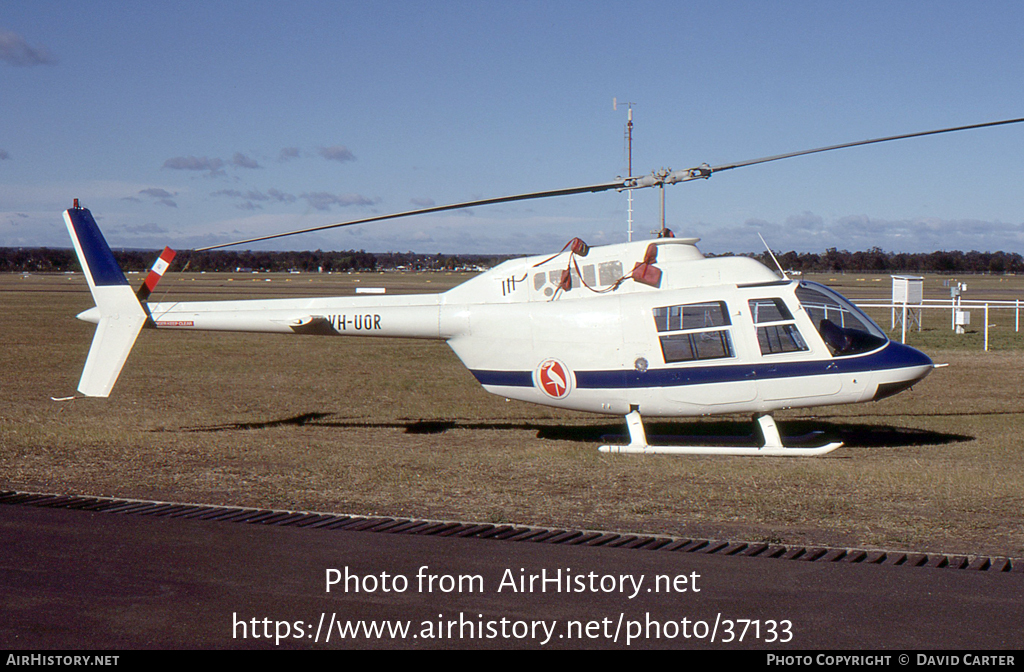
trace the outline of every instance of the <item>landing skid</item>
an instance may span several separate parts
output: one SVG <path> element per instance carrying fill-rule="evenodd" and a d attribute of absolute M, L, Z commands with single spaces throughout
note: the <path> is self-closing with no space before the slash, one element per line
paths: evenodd
<path fill-rule="evenodd" d="M 648 444 L 641 416 L 638 411 L 634 410 L 625 416 L 630 437 L 630 444 L 623 446 L 602 445 L 598 450 L 608 453 L 719 455 L 804 457 L 824 455 L 842 446 L 842 442 L 834 442 L 818 447 L 784 447 L 776 423 L 771 415 L 765 414 L 755 416 L 764 438 L 764 443 L 761 447 L 747 446 L 665 446 Z"/>

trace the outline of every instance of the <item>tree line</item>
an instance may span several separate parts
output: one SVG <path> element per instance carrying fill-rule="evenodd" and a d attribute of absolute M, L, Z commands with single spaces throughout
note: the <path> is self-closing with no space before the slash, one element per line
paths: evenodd
<path fill-rule="evenodd" d="M 515 255 L 452 255 L 405 252 L 371 253 L 363 250 L 333 251 L 316 250 L 271 252 L 239 251 L 182 252 L 176 257 L 172 269 L 200 272 L 228 272 L 241 271 L 278 272 L 292 271 L 313 272 L 381 271 L 398 269 L 417 270 L 458 270 L 491 267 Z M 865 251 L 852 252 L 830 248 L 823 253 L 798 253 L 794 251 L 776 254 L 780 265 L 786 270 L 828 273 L 858 272 L 879 273 L 988 273 L 993 274 L 1024 273 L 1024 257 L 1015 252 L 942 251 L 923 253 L 892 253 L 877 247 Z M 0 272 L 64 272 L 80 270 L 73 250 L 60 248 L 0 248 Z M 153 250 L 120 250 L 113 253 L 124 271 L 144 271 L 149 269 L 160 252 Z M 771 267 L 775 265 L 767 253 L 751 255 Z"/>
<path fill-rule="evenodd" d="M 405 253 L 371 253 L 363 250 L 333 251 L 285 251 L 277 252 L 241 251 L 179 252 L 173 261 L 172 270 L 202 272 L 284 272 L 288 271 L 319 272 L 373 271 L 403 269 L 420 271 L 489 268 L 512 255 L 456 255 Z M 81 271 L 73 250 L 58 248 L 0 248 L 0 272 L 58 272 Z M 123 250 L 112 252 L 123 271 L 147 271 L 160 253 L 155 250 Z"/>
<path fill-rule="evenodd" d="M 797 253 L 792 251 L 776 255 L 780 265 L 786 270 L 827 273 L 888 273 L 991 274 L 1024 273 L 1024 258 L 1021 254 L 1004 252 L 952 251 L 939 251 L 928 253 L 892 253 L 875 247 L 865 251 L 852 252 L 830 248 L 823 253 Z M 766 252 L 753 256 L 772 268 L 776 266 Z"/>

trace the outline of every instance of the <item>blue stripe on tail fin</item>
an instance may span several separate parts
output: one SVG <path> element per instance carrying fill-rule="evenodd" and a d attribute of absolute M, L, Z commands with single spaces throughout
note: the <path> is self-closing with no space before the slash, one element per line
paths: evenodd
<path fill-rule="evenodd" d="M 128 282 L 101 233 L 90 211 L 84 208 L 72 208 L 67 211 L 68 220 L 73 228 L 73 234 L 80 246 L 85 262 L 88 268 L 82 269 L 89 275 L 96 286 L 127 285 Z"/>

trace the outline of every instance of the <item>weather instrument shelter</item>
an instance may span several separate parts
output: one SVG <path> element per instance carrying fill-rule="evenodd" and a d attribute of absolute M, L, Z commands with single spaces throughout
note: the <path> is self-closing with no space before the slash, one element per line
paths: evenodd
<path fill-rule="evenodd" d="M 891 329 L 895 329 L 897 325 L 901 325 L 901 331 L 904 336 L 901 340 L 905 341 L 905 334 L 907 327 L 915 327 L 920 332 L 922 327 L 923 277 L 906 275 L 892 275 Z"/>

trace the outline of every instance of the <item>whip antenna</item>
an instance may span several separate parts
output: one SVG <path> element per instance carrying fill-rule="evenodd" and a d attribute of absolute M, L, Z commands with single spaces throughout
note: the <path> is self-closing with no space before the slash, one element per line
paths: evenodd
<path fill-rule="evenodd" d="M 759 232 L 758 235 L 775 264 L 784 280 L 790 280 L 782 268 L 774 254 L 771 249 L 766 242 L 762 235 Z"/>

